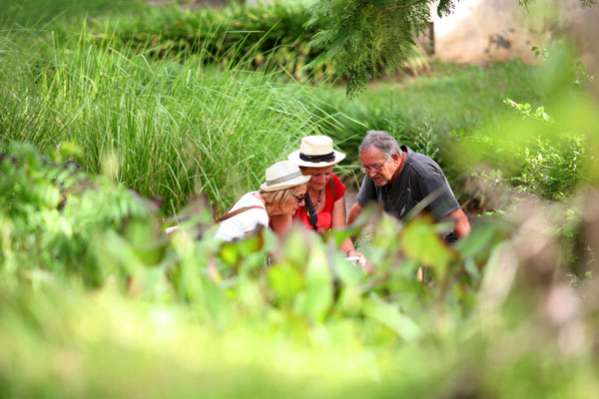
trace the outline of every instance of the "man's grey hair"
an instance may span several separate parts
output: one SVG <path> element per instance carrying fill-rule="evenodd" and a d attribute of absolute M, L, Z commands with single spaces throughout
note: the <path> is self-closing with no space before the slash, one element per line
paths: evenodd
<path fill-rule="evenodd" d="M 383 152 L 390 158 L 393 154 L 400 154 L 401 150 L 400 146 L 396 139 L 387 132 L 385 131 L 369 130 L 363 139 L 359 149 L 360 152 L 364 151 L 373 146 Z"/>

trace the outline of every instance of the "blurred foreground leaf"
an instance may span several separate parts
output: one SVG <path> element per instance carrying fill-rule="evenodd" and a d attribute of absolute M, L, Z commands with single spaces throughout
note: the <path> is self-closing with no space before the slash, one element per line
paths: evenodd
<path fill-rule="evenodd" d="M 432 267 L 436 272 L 440 279 L 444 278 L 449 264 L 455 256 L 453 252 L 443 241 L 437 233 L 433 225 L 423 219 L 415 219 L 404 228 L 401 233 L 401 242 L 404 250 L 408 256 L 422 263 L 423 265 Z"/>
<path fill-rule="evenodd" d="M 397 305 L 384 302 L 382 299 L 375 294 L 373 294 L 364 302 L 364 311 L 365 315 L 381 323 L 391 329 L 407 342 L 413 342 L 419 339 L 422 334 L 420 327 L 409 317 L 401 313 Z"/>

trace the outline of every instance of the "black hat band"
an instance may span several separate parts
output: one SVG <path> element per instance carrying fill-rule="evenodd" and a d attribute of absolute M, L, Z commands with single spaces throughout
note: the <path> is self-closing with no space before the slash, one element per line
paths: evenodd
<path fill-rule="evenodd" d="M 320 162 L 330 162 L 335 160 L 335 154 L 336 153 L 332 152 L 331 153 L 320 155 L 309 155 L 301 153 L 299 154 L 299 158 L 304 161 L 309 162 L 319 163 Z"/>

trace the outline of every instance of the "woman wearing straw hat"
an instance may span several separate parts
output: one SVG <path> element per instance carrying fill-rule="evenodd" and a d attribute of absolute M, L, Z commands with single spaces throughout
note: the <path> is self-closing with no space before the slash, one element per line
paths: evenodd
<path fill-rule="evenodd" d="M 218 220 L 219 227 L 215 236 L 224 241 L 231 241 L 243 238 L 252 233 L 264 227 L 270 227 L 280 237 L 288 230 L 291 225 L 293 215 L 303 202 L 307 188 L 306 183 L 310 180 L 310 176 L 304 176 L 296 163 L 289 161 L 280 161 L 269 167 L 266 171 L 266 181 L 260 186 L 260 191 L 247 193 L 240 198 L 230 211 Z"/>
<path fill-rule="evenodd" d="M 332 138 L 322 135 L 304 137 L 301 141 L 299 150 L 295 151 L 289 155 L 288 159 L 298 164 L 303 174 L 310 177 L 307 193 L 305 197 L 304 205 L 299 207 L 295 213 L 294 219 L 299 220 L 308 228 L 321 233 L 332 228 L 338 229 L 346 227 L 346 213 L 344 196 L 346 187 L 332 171 L 334 165 L 342 161 L 345 157 L 344 153 L 334 150 Z M 361 264 L 366 264 L 365 259 L 362 254 L 356 251 L 352 242 L 349 238 L 342 244 L 341 248 L 349 257 L 357 257 Z"/>

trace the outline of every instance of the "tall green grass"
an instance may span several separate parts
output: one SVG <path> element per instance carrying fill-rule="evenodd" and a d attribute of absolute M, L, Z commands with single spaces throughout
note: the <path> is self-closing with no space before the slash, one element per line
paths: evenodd
<path fill-rule="evenodd" d="M 116 15 L 125 12 L 130 12 L 141 9 L 144 0 L 3 0 L 1 4 L 0 23 L 0 28 L 42 28 L 55 23 L 60 23 L 77 21 L 78 24 L 82 17 L 90 15 L 94 16 L 111 14 Z"/>
<path fill-rule="evenodd" d="M 119 167 L 117 179 L 148 196 L 164 198 L 166 209 L 173 210 L 186 202 L 191 193 L 202 192 L 221 210 L 227 208 L 233 199 L 245 190 L 257 187 L 267 165 L 282 158 L 297 145 L 300 136 L 318 131 L 313 116 L 297 96 L 288 96 L 278 88 L 268 75 L 246 73 L 238 70 L 216 71 L 203 67 L 200 59 L 190 59 L 181 64 L 173 61 L 149 62 L 145 57 L 87 45 L 84 33 L 69 42 L 57 41 L 28 48 L 9 45 L 10 41 L 5 36 L 3 49 L 5 56 L 0 59 L 0 87 L 4 100 L 0 106 L 0 142 L 3 146 L 10 140 L 27 141 L 39 145 L 44 151 L 53 151 L 65 143 L 74 143 L 82 149 L 78 159 L 90 172 L 100 172 L 105 159 L 117 159 Z"/>

